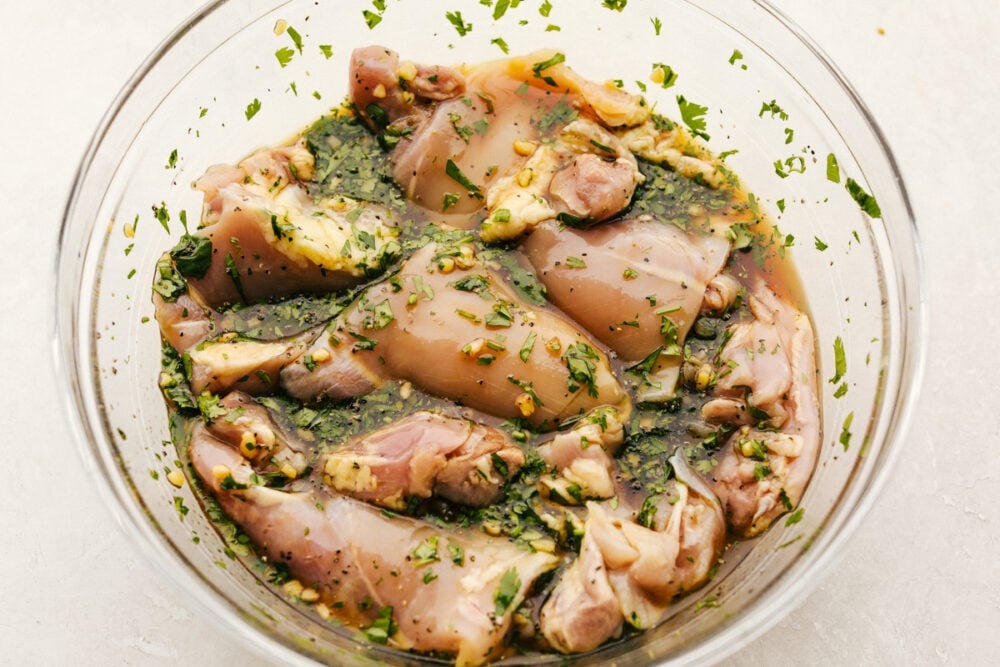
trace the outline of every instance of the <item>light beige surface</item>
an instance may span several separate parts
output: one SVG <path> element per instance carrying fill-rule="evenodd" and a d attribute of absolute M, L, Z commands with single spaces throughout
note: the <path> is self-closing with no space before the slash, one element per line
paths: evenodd
<path fill-rule="evenodd" d="M 896 154 L 918 217 L 927 265 L 931 323 L 926 385 L 903 455 L 876 508 L 817 590 L 774 629 L 730 660 L 730 665 L 865 664 L 996 664 L 1000 651 L 1000 414 L 996 407 L 1000 362 L 994 340 L 1000 321 L 995 273 L 1000 255 L 1000 180 L 997 111 L 1000 106 L 1000 6 L 993 0 L 958 2 L 847 0 L 835 3 L 782 1 L 777 3 L 827 51 L 868 104 Z M 75 3 L 47 0 L 6 6 L 0 32 L 4 55 L 0 70 L 1 193 L 4 206 L 4 269 L 0 287 L 0 388 L 6 465 L 0 496 L 0 664 L 157 665 L 258 665 L 256 657 L 202 620 L 199 611 L 138 555 L 86 478 L 57 401 L 49 368 L 54 254 L 62 209 L 80 154 L 112 97 L 154 45 L 200 4 L 196 1 Z"/>

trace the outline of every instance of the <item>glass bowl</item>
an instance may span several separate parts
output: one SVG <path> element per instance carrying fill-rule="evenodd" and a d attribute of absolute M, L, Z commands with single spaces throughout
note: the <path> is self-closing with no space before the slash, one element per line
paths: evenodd
<path fill-rule="evenodd" d="M 660 113 L 677 118 L 676 94 L 706 107 L 708 146 L 716 153 L 738 148 L 726 161 L 795 242 L 791 249 L 811 308 L 819 345 L 824 437 L 822 451 L 797 524 L 782 518 L 760 538 L 735 545 L 713 582 L 674 605 L 671 616 L 656 629 L 572 660 L 573 664 L 694 664 L 719 659 L 766 630 L 808 594 L 873 502 L 900 448 L 921 378 L 925 318 L 915 224 L 900 176 L 878 128 L 850 86 L 800 30 L 766 2 L 687 2 L 680 0 L 582 3 L 554 0 L 546 18 L 528 1 L 503 12 L 472 0 L 455 0 L 446 7 L 432 1 L 342 2 L 235 0 L 210 4 L 174 32 L 139 69 L 106 114 L 82 162 L 63 222 L 58 263 L 56 358 L 80 450 L 117 519 L 145 553 L 215 619 L 277 661 L 345 664 L 419 664 L 430 661 L 384 649 L 361 648 L 348 634 L 318 622 L 261 584 L 256 573 L 232 555 L 186 485 L 177 490 L 164 477 L 175 461 L 166 411 L 157 385 L 161 349 L 149 294 L 155 260 L 183 233 L 178 212 L 185 210 L 195 226 L 202 200 L 189 183 L 215 162 L 234 163 L 255 148 L 279 143 L 340 102 L 346 94 L 348 56 L 355 46 L 380 43 L 420 62 L 449 64 L 500 57 L 500 37 L 513 54 L 550 46 L 566 53 L 569 65 L 588 78 L 644 82 Z M 848 176 L 877 200 L 882 217 L 869 217 L 844 186 Z M 848 393 L 836 399 L 834 341 L 840 338 L 845 352 Z M 668 64 L 679 76 L 670 89 L 648 80 L 654 62 Z M 472 31 L 462 37 L 444 14 L 457 9 Z M 172 219 L 161 224 L 152 210 L 165 203 Z M 837 156 L 839 183 L 827 169 L 827 155 Z M 274 53 L 291 49 L 291 60 L 283 65 Z"/>

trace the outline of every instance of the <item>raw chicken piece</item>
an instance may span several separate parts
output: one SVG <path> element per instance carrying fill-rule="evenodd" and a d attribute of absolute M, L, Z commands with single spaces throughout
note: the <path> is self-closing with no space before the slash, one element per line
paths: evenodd
<path fill-rule="evenodd" d="M 571 122 L 556 135 L 555 140 L 538 146 L 523 166 L 499 179 L 487 191 L 486 204 L 490 212 L 481 227 L 482 239 L 487 242 L 515 238 L 543 221 L 558 218 L 580 226 L 609 219 L 629 205 L 637 185 L 645 180 L 634 157 L 617 138 L 592 120 L 580 118 Z"/>
<path fill-rule="evenodd" d="M 254 394 L 264 393 L 276 387 L 281 369 L 299 357 L 316 336 L 308 333 L 303 335 L 279 341 L 266 342 L 239 338 L 234 334 L 225 334 L 218 339 L 201 343 L 188 351 L 190 362 L 189 378 L 192 390 L 197 394 L 207 390 L 215 394 L 222 394 L 232 389 L 236 389 Z"/>
<path fill-rule="evenodd" d="M 820 442 L 819 404 L 817 400 L 814 336 L 808 317 L 772 292 L 761 280 L 754 288 L 749 303 L 755 320 L 732 325 L 730 338 L 720 356 L 720 378 L 716 386 L 716 394 L 732 401 L 747 401 L 759 429 L 744 425 L 732 435 L 718 466 L 712 470 L 709 479 L 725 507 L 727 517 L 737 535 L 750 537 L 766 529 L 776 517 L 798 504 L 815 464 Z"/>
<path fill-rule="evenodd" d="M 356 202 L 342 198 L 314 203 L 298 179 L 308 179 L 313 169 L 313 157 L 301 140 L 293 146 L 260 151 L 242 161 L 239 168 L 224 166 L 211 168 L 194 186 L 205 193 L 204 227 L 195 233 L 212 240 L 212 262 L 204 277 L 187 279 L 189 286 L 210 306 L 242 302 L 250 303 L 300 292 L 327 292 L 354 285 L 378 273 L 398 255 L 397 232 L 388 209 L 378 204 Z"/>
<path fill-rule="evenodd" d="M 639 388 L 642 399 L 648 401 L 667 400 L 673 396 L 684 340 L 701 309 L 707 283 L 725 266 L 731 244 L 723 234 L 693 229 L 686 231 L 655 221 L 648 215 L 610 223 L 586 230 L 562 228 L 555 222 L 542 223 L 523 243 L 522 248 L 547 289 L 548 298 L 630 364 L 648 360 L 644 382 Z"/>
<path fill-rule="evenodd" d="M 253 484 L 253 468 L 236 450 L 199 423 L 192 434 L 190 453 L 196 473 L 224 510 L 264 553 L 270 562 L 285 564 L 302 585 L 317 592 L 321 601 L 339 610 L 345 621 L 365 628 L 382 614 L 392 615 L 389 645 L 403 650 L 432 651 L 455 655 L 457 665 L 478 665 L 500 656 L 512 616 L 538 576 L 559 564 L 551 554 L 529 552 L 507 541 L 458 530 L 443 531 L 426 523 L 402 517 L 387 517 L 382 510 L 352 499 L 315 492 L 286 492 Z"/>
<path fill-rule="evenodd" d="M 603 405 L 617 405 L 628 400 L 603 353 L 591 344 L 587 336 L 566 320 L 545 309 L 533 310 L 515 296 L 500 276 L 480 264 L 469 245 L 456 248 L 431 243 L 412 256 L 392 279 L 373 286 L 334 322 L 327 334 L 320 337 L 307 354 L 313 359 L 324 359 L 313 375 L 298 360 L 282 371 L 282 386 L 296 398 L 342 395 L 348 386 L 363 389 L 365 377 L 407 379 L 428 392 L 504 418 L 523 417 L 535 425 L 557 422 Z M 327 372 L 324 365 L 331 364 L 338 372 Z"/>
<path fill-rule="evenodd" d="M 604 504 L 587 502 L 588 515 L 581 554 L 557 585 L 541 612 L 541 629 L 544 636 L 563 652 L 578 652 L 591 650 L 618 633 L 622 619 L 640 629 L 652 627 L 660 620 L 676 595 L 689 592 L 706 581 L 710 570 L 721 554 L 725 536 L 725 521 L 717 499 L 705 483 L 680 456 L 672 456 L 670 461 L 677 474 L 672 491 L 661 499 L 649 527 L 638 525 L 625 509 L 612 510 Z M 612 612 L 612 598 L 618 607 Z M 583 612 L 593 608 L 593 615 Z"/>
<path fill-rule="evenodd" d="M 262 469 L 279 473 L 290 479 L 295 479 L 307 469 L 307 447 L 288 435 L 276 424 L 267 410 L 249 395 L 240 391 L 232 391 L 218 401 L 218 408 L 226 412 L 211 420 L 208 426 L 213 435 L 239 449 L 244 457 Z"/>
<path fill-rule="evenodd" d="M 409 498 L 438 495 L 458 503 L 479 507 L 490 505 L 500 497 L 505 479 L 518 471 L 524 463 L 524 453 L 501 431 L 466 420 L 447 417 L 428 412 L 418 412 L 391 425 L 348 443 L 327 456 L 324 465 L 325 481 L 340 492 L 393 509 L 404 509 Z"/>
<path fill-rule="evenodd" d="M 574 504 L 588 498 L 606 499 L 615 495 L 613 456 L 624 439 L 624 428 L 621 415 L 615 408 L 602 407 L 585 416 L 570 430 L 559 433 L 552 439 L 539 446 L 538 455 L 556 472 L 555 476 L 543 476 L 540 481 L 547 489 L 550 496 L 557 495 L 560 501 L 566 504 Z"/>
<path fill-rule="evenodd" d="M 539 623 L 544 637 L 557 650 L 565 653 L 584 652 L 595 649 L 608 639 L 618 637 L 621 633 L 623 622 L 621 606 L 608 578 L 608 571 L 603 556 L 592 534 L 588 532 L 583 537 L 579 555 L 565 571 L 540 612 Z"/>
<path fill-rule="evenodd" d="M 513 237 L 538 220 L 521 223 L 520 206 L 511 197 L 526 197 L 527 173 L 535 173 L 545 191 L 555 172 L 567 172 L 556 179 L 552 215 L 563 211 L 581 219 L 602 220 L 624 209 L 641 177 L 633 157 L 614 136 L 592 120 L 574 121 L 581 112 L 607 126 L 640 123 L 650 116 L 644 101 L 620 90 L 585 81 L 561 63 L 560 54 L 546 51 L 464 68 L 464 76 L 448 68 L 433 69 L 399 61 L 398 54 L 382 47 L 366 47 L 353 54 L 351 98 L 361 117 L 393 146 L 394 176 L 412 200 L 453 225 L 468 227 L 477 220 L 468 216 L 483 206 L 485 193 L 496 183 L 502 189 L 486 200 L 493 215 L 482 236 L 487 241 Z M 589 125 L 573 149 L 564 141 L 555 155 L 539 148 L 537 157 L 526 161 L 542 140 L 568 123 Z M 513 207 L 510 225 L 496 219 L 495 211 Z M 521 181 L 520 189 L 511 187 L 512 178 Z"/>
<path fill-rule="evenodd" d="M 384 47 L 374 45 L 355 49 L 351 54 L 349 96 L 360 118 L 373 129 L 377 131 L 409 116 L 425 113 L 427 101 L 440 101 L 461 95 L 465 89 L 465 80 L 461 73 L 449 67 L 420 65 L 410 62 L 400 62 L 398 53 Z"/>
<path fill-rule="evenodd" d="M 166 301 L 160 294 L 153 292 L 154 313 L 162 336 L 178 353 L 182 354 L 210 337 L 216 330 L 218 317 L 215 312 L 200 305 L 188 294 L 182 294 L 174 301 Z"/>

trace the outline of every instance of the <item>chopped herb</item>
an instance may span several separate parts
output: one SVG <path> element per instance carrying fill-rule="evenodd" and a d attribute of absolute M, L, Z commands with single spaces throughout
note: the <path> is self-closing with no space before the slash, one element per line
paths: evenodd
<path fill-rule="evenodd" d="M 794 155 L 783 160 L 776 160 L 773 164 L 776 174 L 782 178 L 786 178 L 792 173 L 804 173 L 806 168 L 805 160 L 802 156 Z"/>
<path fill-rule="evenodd" d="M 170 215 L 165 202 L 161 202 L 160 206 L 153 205 L 152 209 L 154 216 L 169 235 L 169 225 Z"/>
<path fill-rule="evenodd" d="M 453 193 L 445 193 L 443 197 L 442 204 L 442 212 L 445 212 L 448 208 L 452 207 L 458 203 L 460 199 L 460 195 Z"/>
<path fill-rule="evenodd" d="M 447 545 L 450 560 L 456 565 L 460 567 L 464 566 L 465 555 L 463 547 L 453 542 L 449 541 Z"/>
<path fill-rule="evenodd" d="M 370 30 L 372 29 L 382 21 L 382 16 L 371 11 L 366 9 L 362 11 L 363 16 L 367 25 Z"/>
<path fill-rule="evenodd" d="M 532 330 L 528 335 L 519 352 L 519 356 L 522 361 L 526 363 L 533 349 L 536 339 L 536 333 Z"/>
<path fill-rule="evenodd" d="M 815 245 L 816 249 L 820 251 L 825 251 L 829 246 L 818 237 L 814 237 Z"/>
<path fill-rule="evenodd" d="M 357 340 L 352 349 L 355 351 L 367 351 L 374 350 L 378 342 L 352 331 L 347 332 Z"/>
<path fill-rule="evenodd" d="M 848 392 L 848 386 L 846 382 L 844 382 L 837 388 L 833 394 L 834 398 L 840 398 Z"/>
<path fill-rule="evenodd" d="M 398 629 L 392 618 L 393 612 L 393 606 L 383 606 L 379 610 L 377 619 L 366 629 L 362 630 L 359 634 L 361 638 L 371 642 L 383 645 L 387 644 L 390 637 L 395 634 Z"/>
<path fill-rule="evenodd" d="M 847 178 L 845 187 L 864 212 L 873 218 L 881 218 L 881 212 L 876 200 L 873 196 L 864 191 L 858 183 L 851 178 Z"/>
<path fill-rule="evenodd" d="M 513 322 L 513 317 L 506 302 L 501 302 L 493 306 L 493 312 L 486 315 L 484 319 L 487 326 L 502 327 L 507 328 L 512 326 Z"/>
<path fill-rule="evenodd" d="M 590 143 L 591 145 L 606 153 L 613 155 L 618 152 L 614 149 L 591 138 Z"/>
<path fill-rule="evenodd" d="M 827 157 L 827 179 L 832 182 L 836 183 L 840 183 L 840 172 L 839 165 L 835 156 L 833 153 L 829 153 Z"/>
<path fill-rule="evenodd" d="M 793 142 L 794 136 L 794 130 L 791 128 L 784 128 L 785 136 L 786 134 L 785 144 L 789 144 Z"/>
<path fill-rule="evenodd" d="M 544 0 L 539 9 L 539 14 L 544 17 L 548 18 L 552 8 L 551 0 Z"/>
<path fill-rule="evenodd" d="M 757 463 L 754 468 L 754 476 L 756 481 L 761 481 L 772 474 L 772 470 L 767 465 L 762 463 Z"/>
<path fill-rule="evenodd" d="M 839 442 L 843 445 L 845 451 L 849 450 L 849 445 L 852 434 L 849 429 L 853 421 L 854 412 L 853 411 L 846 416 L 839 438 Z"/>
<path fill-rule="evenodd" d="M 438 553 L 438 536 L 435 535 L 430 537 L 422 542 L 410 552 L 411 564 L 414 567 L 420 567 L 440 560 Z"/>
<path fill-rule="evenodd" d="M 294 50 L 288 47 L 282 47 L 275 52 L 275 56 L 278 61 L 281 68 L 285 68 L 291 61 L 294 56 Z"/>
<path fill-rule="evenodd" d="M 189 508 L 184 504 L 183 498 L 179 496 L 175 496 L 173 499 L 175 508 L 182 520 L 189 512 Z"/>
<path fill-rule="evenodd" d="M 166 302 L 175 302 L 179 296 L 187 290 L 187 285 L 185 280 L 168 259 L 164 258 L 157 262 L 155 278 L 152 289 L 162 297 Z"/>
<path fill-rule="evenodd" d="M 211 264 L 212 244 L 209 238 L 202 236 L 194 236 L 186 234 L 181 237 L 178 243 L 170 252 L 170 256 L 179 273 L 185 277 L 198 279 L 204 277 Z"/>
<path fill-rule="evenodd" d="M 520 4 L 520 0 L 497 0 L 494 7 L 493 18 L 494 20 L 498 20 L 504 16 L 508 8 L 515 7 Z"/>
<path fill-rule="evenodd" d="M 710 135 L 705 131 L 706 127 L 706 121 L 704 117 L 708 110 L 708 108 L 689 101 L 682 95 L 677 95 L 676 99 L 681 115 L 682 120 L 693 134 L 706 140 L 710 140 Z"/>
<path fill-rule="evenodd" d="M 572 256 L 566 258 L 565 262 L 566 266 L 572 269 L 583 269 L 587 266 L 584 260 L 578 257 Z"/>
<path fill-rule="evenodd" d="M 793 505 L 785 490 L 782 488 L 779 494 L 779 498 L 785 510 L 790 511 L 793 509 Z"/>
<path fill-rule="evenodd" d="M 740 50 L 734 48 L 734 50 L 728 61 L 730 65 L 735 65 L 738 60 L 742 60 L 744 56 Z"/>
<path fill-rule="evenodd" d="M 424 573 L 422 578 L 423 584 L 428 584 L 439 577 L 431 569 L 427 569 Z"/>
<path fill-rule="evenodd" d="M 762 118 L 764 114 L 769 112 L 772 119 L 777 115 L 782 120 L 788 120 L 789 116 L 776 102 L 773 98 L 771 101 L 762 103 L 762 107 L 759 113 L 759 117 Z"/>
<path fill-rule="evenodd" d="M 656 17 L 652 17 L 650 20 L 653 26 L 656 36 L 661 35 L 662 23 L 660 19 Z"/>
<path fill-rule="evenodd" d="M 494 595 L 495 609 L 495 614 L 498 619 L 506 613 L 514 601 L 521 587 L 521 582 L 516 568 L 511 567 L 502 575 L 499 586 Z"/>
<path fill-rule="evenodd" d="M 172 169 L 176 167 L 178 156 L 178 152 L 176 148 L 171 151 L 171 152 L 168 158 L 167 164 L 165 168 Z"/>
<path fill-rule="evenodd" d="M 225 416 L 228 412 L 225 408 L 219 405 L 219 397 L 206 390 L 199 395 L 197 399 L 198 408 L 206 424 L 210 425 L 214 420 Z"/>
<path fill-rule="evenodd" d="M 628 0 L 603 0 L 602 5 L 604 7 L 615 11 L 622 12 L 626 6 Z"/>
<path fill-rule="evenodd" d="M 639 274 L 633 269 L 629 267 L 623 271 L 623 278 L 626 280 L 633 280 L 638 277 Z"/>
<path fill-rule="evenodd" d="M 776 204 L 779 210 L 782 214 L 785 210 L 786 204 L 785 205 L 785 201 L 782 197 L 782 199 L 777 200 Z"/>
<path fill-rule="evenodd" d="M 569 392 L 577 392 L 582 386 L 586 387 L 590 396 L 596 398 L 598 397 L 595 374 L 596 366 L 595 362 L 600 359 L 599 355 L 592 347 L 585 343 L 577 343 L 569 346 L 562 359 L 567 368 L 569 376 L 567 382 Z"/>
<path fill-rule="evenodd" d="M 247 121 L 251 119 L 257 114 L 261 107 L 261 103 L 259 99 L 255 98 L 252 102 L 247 105 L 245 112 L 245 116 Z"/>
<path fill-rule="evenodd" d="M 241 283 L 239 272 L 234 259 L 231 253 L 227 253 L 224 261 L 225 261 L 226 272 L 233 282 L 240 297 L 244 302 L 248 302 Z"/>
<path fill-rule="evenodd" d="M 301 36 L 296 29 L 291 26 L 287 26 L 287 33 L 291 39 L 296 49 L 301 56 L 303 48 L 302 40 Z"/>
<path fill-rule="evenodd" d="M 495 469 L 501 476 L 506 478 L 510 472 L 506 461 L 495 452 L 491 453 L 491 454 L 491 461 Z"/>
<path fill-rule="evenodd" d="M 650 495 L 645 498 L 639 512 L 636 520 L 638 524 L 650 529 L 654 528 L 658 506 L 661 497 L 658 495 Z"/>
<path fill-rule="evenodd" d="M 847 366 L 844 344 L 840 336 L 837 336 L 834 341 L 835 369 L 835 375 L 829 381 L 832 385 L 840 381 L 842 377 L 846 374 Z"/>
<path fill-rule="evenodd" d="M 721 607 L 715 596 L 709 596 L 695 604 L 694 610 L 697 611 L 703 609 L 708 609 Z"/>
<path fill-rule="evenodd" d="M 462 173 L 460 169 L 453 160 L 448 159 L 446 165 L 446 174 L 451 178 L 467 189 L 472 195 L 479 199 L 483 198 L 480 188 L 476 185 L 466 176 Z"/>
<path fill-rule="evenodd" d="M 787 517 L 785 524 L 786 527 L 794 525 L 800 522 L 804 513 L 804 508 L 799 507 L 797 510 Z"/>
<path fill-rule="evenodd" d="M 460 37 L 463 37 L 471 31 L 473 27 L 471 23 L 465 23 L 459 10 L 454 12 L 446 12 L 446 19 L 454 26 Z"/>
<path fill-rule="evenodd" d="M 540 79 L 552 87 L 557 85 L 555 80 L 549 76 L 542 74 L 545 70 L 561 63 L 565 62 L 565 56 L 562 52 L 557 52 L 550 58 L 544 61 L 538 62 L 532 66 L 532 70 L 535 77 Z"/>
<path fill-rule="evenodd" d="M 662 349 L 663 354 L 674 356 L 680 355 L 682 351 L 679 342 L 679 333 L 676 324 L 664 315 L 661 315 L 661 325 L 660 332 L 663 336 L 665 344 Z"/>
<path fill-rule="evenodd" d="M 325 59 L 330 59 L 333 54 L 332 49 L 332 45 L 324 44 L 320 44 L 319 48 L 322 54 L 324 55 Z"/>

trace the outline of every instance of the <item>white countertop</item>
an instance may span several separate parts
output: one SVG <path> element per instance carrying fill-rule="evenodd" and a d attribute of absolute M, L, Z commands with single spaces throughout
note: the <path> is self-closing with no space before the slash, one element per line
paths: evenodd
<path fill-rule="evenodd" d="M 1000 411 L 996 408 L 1000 358 L 994 338 L 1000 327 L 996 270 L 1000 256 L 999 198 L 1000 8 L 994 0 L 952 2 L 873 0 L 804 3 L 785 0 L 776 3 L 810 33 L 855 86 L 882 127 L 900 165 L 918 218 L 926 263 L 931 320 L 925 388 L 904 451 L 879 503 L 814 594 L 769 632 L 726 664 L 997 664 L 1000 649 Z M 193 663 L 258 665 L 262 661 L 202 619 L 193 604 L 147 563 L 119 529 L 86 476 L 55 395 L 57 385 L 49 369 L 54 255 L 62 209 L 80 156 L 106 107 L 139 63 L 172 28 L 200 5 L 200 0 L 158 2 L 37 0 L 6 5 L 0 31 L 4 54 L 0 66 L 1 200 L 4 207 L 4 269 L 0 287 L 0 359 L 6 469 L 0 489 L 0 664 L 167 665 Z"/>

